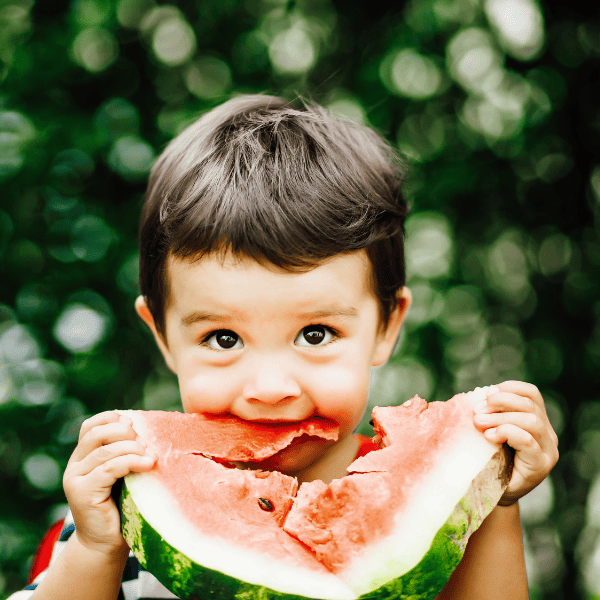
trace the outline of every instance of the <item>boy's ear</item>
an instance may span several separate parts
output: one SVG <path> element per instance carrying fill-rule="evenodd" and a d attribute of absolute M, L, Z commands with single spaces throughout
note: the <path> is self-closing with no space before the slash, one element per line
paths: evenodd
<path fill-rule="evenodd" d="M 162 335 L 157 330 L 154 319 L 149 309 L 143 296 L 139 296 L 135 302 L 135 308 L 138 315 L 151 331 L 169 369 L 175 373 L 176 373 L 175 364 L 166 342 Z"/>
<path fill-rule="evenodd" d="M 379 340 L 376 347 L 373 362 L 373 366 L 379 366 L 383 364 L 388 360 L 392 353 L 400 331 L 401 326 L 405 318 L 412 299 L 410 290 L 405 286 L 397 292 L 397 306 L 390 316 L 386 327 L 380 334 Z"/>

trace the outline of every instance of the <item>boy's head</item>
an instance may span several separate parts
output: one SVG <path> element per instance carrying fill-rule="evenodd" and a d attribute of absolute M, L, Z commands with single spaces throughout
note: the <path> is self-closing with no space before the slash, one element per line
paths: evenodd
<path fill-rule="evenodd" d="M 378 302 L 381 325 L 386 324 L 397 303 L 397 291 L 405 285 L 403 237 L 407 207 L 401 192 L 400 165 L 387 144 L 371 130 L 358 124 L 337 118 L 318 106 L 307 105 L 297 109 L 280 98 L 254 95 L 235 98 L 207 113 L 172 141 L 153 167 L 142 213 L 140 232 L 140 279 L 141 291 L 159 334 L 166 340 L 165 313 L 170 301 L 171 291 L 168 266 L 170 259 L 193 260 L 209 255 L 248 257 L 260 263 L 295 272 L 307 271 L 335 256 L 365 249 L 371 266 L 372 291 Z"/>

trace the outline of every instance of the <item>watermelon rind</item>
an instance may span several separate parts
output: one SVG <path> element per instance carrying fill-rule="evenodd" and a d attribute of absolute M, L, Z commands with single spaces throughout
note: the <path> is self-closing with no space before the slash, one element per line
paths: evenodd
<path fill-rule="evenodd" d="M 468 539 L 497 504 L 510 478 L 510 456 L 506 447 L 501 447 L 471 483 L 442 526 L 434 535 L 429 547 L 415 566 L 380 584 L 375 580 L 355 585 L 353 592 L 341 581 L 332 581 L 316 574 L 282 572 L 279 564 L 271 564 L 271 572 L 278 579 L 274 584 L 279 590 L 257 583 L 250 583 L 248 573 L 265 577 L 256 566 L 256 557 L 238 556 L 239 550 L 226 544 L 221 548 L 222 556 L 215 546 L 220 541 L 206 540 L 202 559 L 192 559 L 195 551 L 175 549 L 145 518 L 134 500 L 134 495 L 139 504 L 160 502 L 155 495 L 161 491 L 148 489 L 148 480 L 140 478 L 138 474 L 130 474 L 125 479 L 121 500 L 122 527 L 124 536 L 141 565 L 150 572 L 168 589 L 180 598 L 188 600 L 211 598 L 218 600 L 303 600 L 307 598 L 323 600 L 367 599 L 388 600 L 433 600 L 446 583 L 463 556 Z M 390 563 L 390 572 L 398 573 L 398 564 L 393 552 L 386 558 L 374 550 L 372 559 L 380 565 L 378 578 L 386 578 L 384 564 Z M 229 574 L 199 564 L 198 560 L 206 564 L 206 554 L 211 554 L 213 560 L 233 567 Z M 173 513 L 166 512 L 162 513 L 170 523 L 168 529 L 173 530 Z M 251 568 L 238 570 L 241 558 Z M 358 589 L 365 586 L 372 588 L 361 594 Z M 361 567 L 357 565 L 358 577 L 359 582 Z M 181 540 L 175 543 L 181 549 Z"/>

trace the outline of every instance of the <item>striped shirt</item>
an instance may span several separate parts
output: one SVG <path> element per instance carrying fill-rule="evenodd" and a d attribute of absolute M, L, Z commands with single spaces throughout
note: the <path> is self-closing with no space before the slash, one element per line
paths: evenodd
<path fill-rule="evenodd" d="M 117 600 L 164 600 L 178 599 L 170 592 L 150 573 L 142 566 L 134 555 L 130 552 L 123 572 L 122 581 Z M 75 530 L 75 526 L 71 512 L 69 510 L 58 536 L 50 539 L 46 537 L 40 546 L 34 565 L 34 569 L 40 553 L 48 553 L 49 557 L 44 559 L 41 572 L 35 576 L 32 582 L 23 589 L 11 595 L 7 600 L 28 600 L 33 594 L 37 586 L 44 578 L 48 568 L 56 559 Z M 360 457 L 377 448 L 370 438 L 361 435 L 357 435 L 360 445 L 356 458 Z"/>

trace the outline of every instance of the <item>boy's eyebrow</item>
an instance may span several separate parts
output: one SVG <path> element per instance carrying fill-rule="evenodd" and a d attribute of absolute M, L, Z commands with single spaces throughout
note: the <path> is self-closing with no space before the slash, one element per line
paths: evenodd
<path fill-rule="evenodd" d="M 226 317 L 223 315 L 219 315 L 211 313 L 204 311 L 195 311 L 181 318 L 181 326 L 189 326 L 195 323 L 206 321 L 211 321 L 224 320 Z"/>
<path fill-rule="evenodd" d="M 353 307 L 336 306 L 300 313 L 299 317 L 309 319 L 329 317 L 333 316 L 350 317 L 356 317 L 358 313 L 357 309 Z M 224 320 L 228 317 L 225 315 L 220 315 L 203 311 L 194 311 L 181 318 L 181 326 L 189 326 L 199 322 Z"/>
<path fill-rule="evenodd" d="M 349 317 L 356 317 L 358 313 L 357 309 L 353 307 L 335 306 L 326 308 L 307 312 L 299 314 L 303 318 L 317 318 L 334 316 Z"/>

